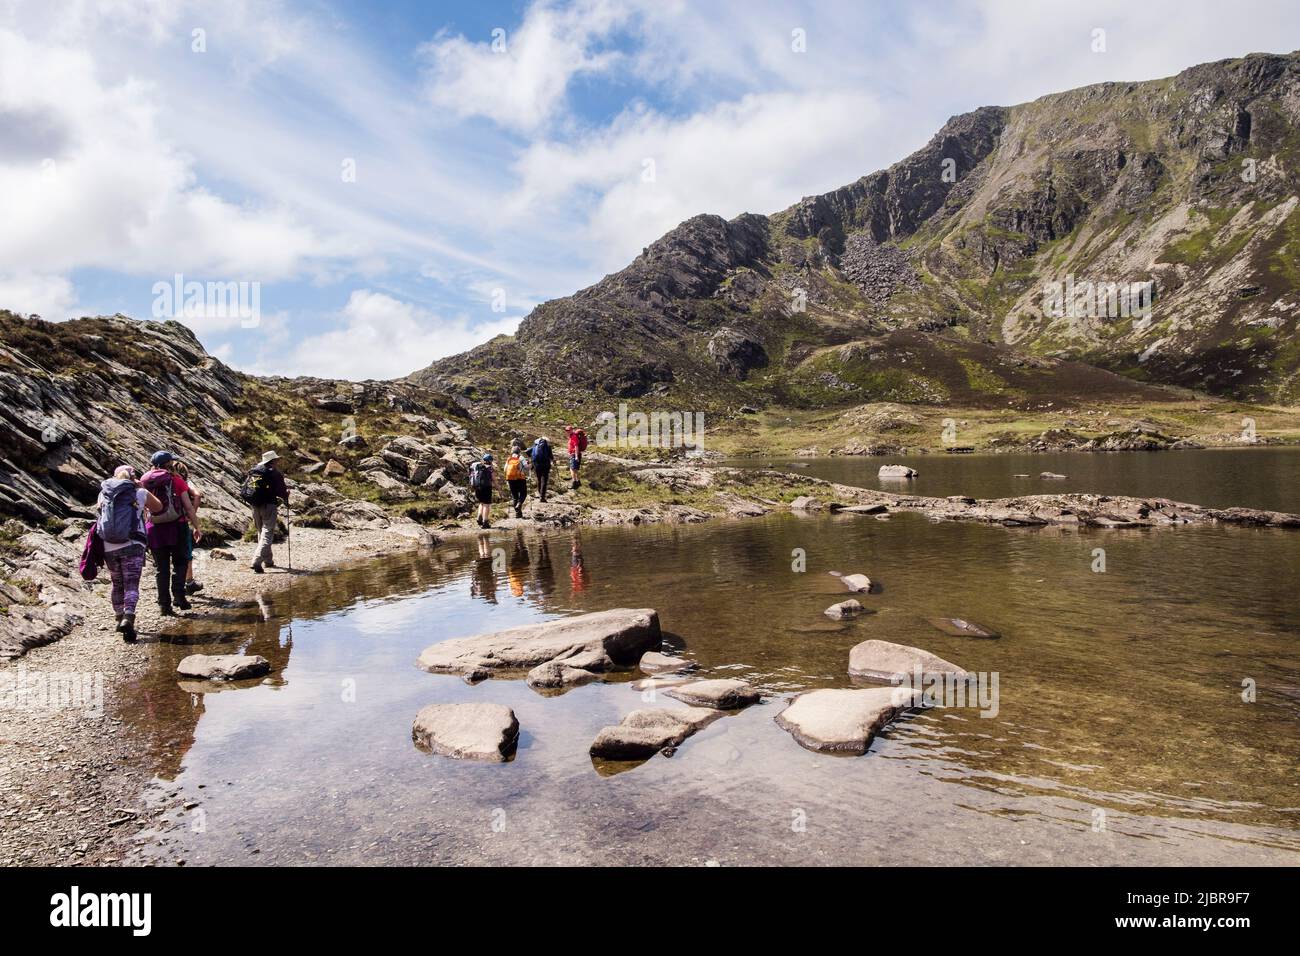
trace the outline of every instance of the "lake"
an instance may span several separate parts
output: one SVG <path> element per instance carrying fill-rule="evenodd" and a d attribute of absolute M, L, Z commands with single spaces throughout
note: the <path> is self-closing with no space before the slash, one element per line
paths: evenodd
<path fill-rule="evenodd" d="M 1034 529 L 929 522 L 924 516 L 780 515 L 742 521 L 539 533 L 492 532 L 310 578 L 255 603 L 213 610 L 156 646 L 150 675 L 112 690 L 109 710 L 139 742 L 140 759 L 157 778 L 150 795 L 164 813 L 134 852 L 138 860 L 204 863 L 495 864 L 1300 864 L 1296 766 L 1300 765 L 1300 534 L 1279 530 L 1195 527 L 1132 530 Z M 669 699 L 645 700 L 622 677 L 547 697 L 514 680 L 473 684 L 415 668 L 418 652 L 435 641 L 610 607 L 657 607 L 668 641 L 709 675 L 742 677 L 768 694 L 764 703 L 719 719 L 667 756 L 637 764 L 593 762 L 587 750 L 597 731 L 638 706 L 682 706 Z M 792 694 L 813 688 L 867 686 L 846 674 L 849 648 L 870 637 L 919 646 L 972 670 L 1000 676 L 996 716 L 970 708 L 931 708 L 895 722 L 861 758 L 806 751 L 772 720 Z M 1300 508 L 1296 501 L 1294 452 L 921 457 L 920 493 L 1006 494 L 1012 472 L 1052 470 L 1096 479 L 1090 490 L 1168 495 L 1200 503 Z M 411 741 L 411 721 L 426 703 L 498 702 L 513 707 L 523 730 L 514 760 L 478 765 L 423 753 Z M 194 651 L 262 653 L 274 666 L 268 681 L 214 692 L 175 679 L 176 661 Z M 831 621 L 821 612 L 849 595 L 831 572 L 868 572 L 884 589 L 859 598 L 873 612 L 850 622 Z M 875 458 L 809 462 L 808 473 L 874 486 Z M 997 641 L 949 636 L 928 622 L 934 616 L 960 616 L 1000 631 Z"/>
<path fill-rule="evenodd" d="M 996 498 L 1028 494 L 1078 492 L 1140 496 L 1158 496 L 1210 507 L 1241 507 L 1300 512 L 1300 447 L 1265 447 L 1248 449 L 1205 449 L 1152 452 L 959 454 L 942 453 L 883 457 L 853 456 L 813 459 L 786 459 L 750 458 L 726 463 L 746 467 L 768 467 L 857 486 L 932 496 L 966 495 L 978 498 Z M 878 479 L 878 468 L 885 463 L 905 464 L 917 470 L 919 477 L 904 482 Z M 1042 471 L 1066 475 L 1065 479 L 1040 480 Z"/>

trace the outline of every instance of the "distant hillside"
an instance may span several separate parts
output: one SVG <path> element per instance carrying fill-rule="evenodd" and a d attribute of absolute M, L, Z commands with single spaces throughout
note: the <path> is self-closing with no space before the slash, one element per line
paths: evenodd
<path fill-rule="evenodd" d="M 1008 108 L 986 107 L 951 119 L 924 148 L 891 167 L 773 215 L 696 216 L 649 246 L 628 267 L 575 294 L 537 306 L 517 331 L 413 373 L 410 380 L 488 404 L 562 405 L 652 394 L 700 405 L 771 402 L 799 406 L 887 401 L 1035 407 L 1048 395 L 1059 401 L 1153 397 L 1157 386 L 1180 386 L 1248 400 L 1299 401 L 1300 211 L 1300 55 L 1261 55 L 1197 66 L 1165 80 L 1095 85 Z M 1151 316 L 1051 315 L 1043 300 L 1048 283 L 1153 283 Z"/>

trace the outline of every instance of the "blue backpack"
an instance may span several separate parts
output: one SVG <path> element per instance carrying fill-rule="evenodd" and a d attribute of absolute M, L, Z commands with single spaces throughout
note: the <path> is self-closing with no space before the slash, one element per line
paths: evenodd
<path fill-rule="evenodd" d="M 544 438 L 538 438 L 533 447 L 531 453 L 532 460 L 535 468 L 545 469 L 551 465 L 553 458 L 553 453 L 549 442 Z"/>
<path fill-rule="evenodd" d="M 114 478 L 102 481 L 100 511 L 97 522 L 99 535 L 105 543 L 117 545 L 126 544 L 139 539 L 139 513 L 137 499 L 137 487 L 134 481 Z"/>

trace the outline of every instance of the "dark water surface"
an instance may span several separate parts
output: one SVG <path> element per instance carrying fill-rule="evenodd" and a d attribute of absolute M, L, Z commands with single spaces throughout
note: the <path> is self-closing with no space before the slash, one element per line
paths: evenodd
<path fill-rule="evenodd" d="M 979 498 L 995 498 L 1029 494 L 1073 492 L 1162 497 L 1210 507 L 1247 507 L 1300 513 L 1300 447 L 1269 447 L 1249 449 L 1217 449 L 1117 453 L 935 454 L 880 457 L 855 456 L 814 459 L 778 460 L 754 458 L 729 463 L 749 467 L 768 467 L 857 486 L 933 496 L 967 495 Z M 904 463 L 920 472 L 917 478 L 905 481 L 879 479 L 876 472 L 883 463 Z M 1067 475 L 1065 480 L 1041 480 L 1039 474 L 1046 471 Z"/>
<path fill-rule="evenodd" d="M 159 806 L 174 807 L 138 849 L 142 859 L 202 863 L 987 863 L 1300 863 L 1300 645 L 1300 532 L 1230 528 L 1127 530 L 1025 529 L 930 523 L 924 517 L 782 516 L 693 526 L 596 529 L 540 535 L 501 531 L 308 579 L 255 605 L 212 610 L 177 638 L 212 652 L 259 652 L 274 663 L 270 681 L 213 692 L 175 679 L 174 665 L 192 646 L 159 643 L 151 676 L 117 689 L 115 715 L 147 739 Z M 418 653 L 434 641 L 618 605 L 656 607 L 666 630 L 707 675 L 744 677 L 771 695 L 763 704 L 719 720 L 666 757 L 639 764 L 593 764 L 587 749 L 597 730 L 647 702 L 625 682 L 594 684 L 546 698 L 519 681 L 491 680 L 475 686 L 415 668 Z M 793 691 L 855 685 L 845 672 L 850 647 L 872 637 L 921 646 L 968 669 L 999 674 L 998 714 L 985 719 L 974 709 L 932 709 L 897 722 L 860 758 L 807 752 L 772 721 Z M 513 707 L 523 728 L 519 751 L 509 764 L 474 764 L 422 753 L 411 743 L 411 721 L 426 703 L 489 700 Z M 830 622 L 821 611 L 847 595 L 830 571 L 869 573 L 885 589 L 861 599 L 875 612 L 850 623 Z M 936 614 L 972 619 L 1002 633 L 1000 641 L 948 636 L 926 622 Z M 793 550 L 806 551 L 807 571 L 791 571 Z M 1257 701 L 1243 702 L 1243 681 L 1255 682 Z M 1096 548 L 1105 549 L 1106 572 L 1093 572 Z M 504 549 L 505 570 L 493 571 L 493 548 Z M 1071 456 L 1067 474 L 1095 457 Z"/>

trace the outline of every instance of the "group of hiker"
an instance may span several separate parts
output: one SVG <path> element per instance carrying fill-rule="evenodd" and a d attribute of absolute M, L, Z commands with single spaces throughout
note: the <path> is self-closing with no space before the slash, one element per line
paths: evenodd
<path fill-rule="evenodd" d="M 530 474 L 536 478 L 539 501 L 546 502 L 554 456 L 549 440 L 539 436 L 526 450 L 519 439 L 512 440 L 510 453 L 504 464 L 504 476 L 515 517 L 523 518 L 523 507 L 528 495 L 528 479 Z M 484 454 L 481 460 L 473 463 L 469 470 L 469 485 L 477 503 L 476 523 L 482 528 L 491 528 L 491 511 L 496 483 L 495 458 L 490 452 Z M 567 424 L 564 429 L 566 433 L 571 489 L 577 489 L 580 483 L 579 475 L 588 440 L 584 430 Z"/>
<path fill-rule="evenodd" d="M 136 641 L 135 619 L 146 558 L 152 556 L 160 615 L 173 617 L 177 610 L 190 610 L 189 596 L 204 588 L 194 577 L 194 547 L 203 537 L 197 518 L 203 497 L 190 479 L 187 465 L 170 452 L 159 450 L 150 457 L 150 469 L 141 474 L 135 466 L 121 464 L 101 486 L 97 505 L 98 517 L 87 535 L 81 566 L 82 577 L 93 581 L 100 566 L 107 568 L 111 583 L 110 597 L 118 631 L 126 642 Z M 283 474 L 276 466 L 281 457 L 274 451 L 266 452 L 241 485 L 240 495 L 250 506 L 258 540 L 251 568 L 256 574 L 274 565 L 272 546 L 280 502 L 288 503 L 289 497 Z"/>
<path fill-rule="evenodd" d="M 190 479 L 187 464 L 170 452 L 161 449 L 151 456 L 149 469 L 142 474 L 135 466 L 121 464 L 101 486 L 97 519 L 88 533 L 82 560 L 82 577 L 93 581 L 100 566 L 107 568 L 111 583 L 111 601 L 118 631 L 126 642 L 136 641 L 135 619 L 146 558 L 153 557 L 159 612 L 166 617 L 191 608 L 188 597 L 204 588 L 194 577 L 194 546 L 203 540 L 197 517 L 203 497 Z M 257 542 L 250 568 L 257 575 L 274 566 L 273 544 L 281 503 L 288 506 L 289 494 L 277 451 L 267 451 L 249 472 L 240 488 L 240 497 L 250 506 Z M 504 465 L 504 477 L 515 516 L 522 519 L 530 474 L 535 480 L 540 501 L 546 502 L 555 454 L 548 439 L 539 436 L 527 449 L 516 438 Z M 469 487 L 478 505 L 476 523 L 483 528 L 490 528 L 494 488 L 498 485 L 493 454 L 486 453 L 469 468 Z M 571 489 L 580 487 L 579 475 L 588 442 L 584 429 L 565 425 Z"/>

